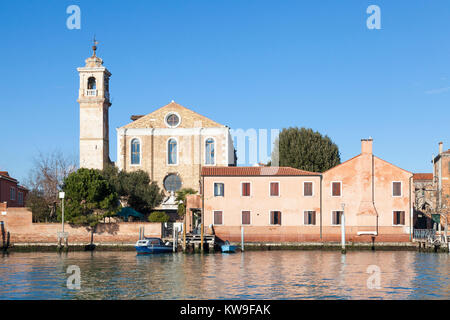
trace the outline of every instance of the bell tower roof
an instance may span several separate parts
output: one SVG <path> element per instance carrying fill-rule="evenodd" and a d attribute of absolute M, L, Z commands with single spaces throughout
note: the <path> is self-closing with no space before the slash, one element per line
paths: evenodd
<path fill-rule="evenodd" d="M 96 56 L 96 53 L 98 41 L 97 42 L 94 35 L 92 50 L 93 48 L 93 55 L 85 60 L 86 65 L 84 66 L 90 68 L 101 67 L 103 64 L 103 60 L 100 58 Z"/>

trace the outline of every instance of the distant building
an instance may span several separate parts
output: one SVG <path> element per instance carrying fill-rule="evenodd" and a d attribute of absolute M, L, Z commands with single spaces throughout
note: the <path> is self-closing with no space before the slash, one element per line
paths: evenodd
<path fill-rule="evenodd" d="M 8 207 L 24 207 L 26 198 L 29 190 L 24 187 L 19 185 L 17 180 L 11 177 L 8 172 L 4 171 L 0 171 L 0 203 L 6 202 Z"/>
<path fill-rule="evenodd" d="M 213 232 L 222 240 L 239 241 L 241 227 L 245 228 L 245 241 L 276 242 L 315 241 L 339 241 L 341 234 L 342 215 L 344 211 L 347 240 L 352 241 L 371 241 L 373 236 L 377 241 L 410 241 L 412 236 L 414 195 L 412 181 L 413 174 L 373 155 L 372 148 L 372 139 L 361 139 L 361 154 L 321 174 L 284 167 L 202 167 L 202 179 L 204 186 L 203 198 L 190 196 L 188 202 L 188 226 L 195 227 L 195 213 L 204 209 L 204 221 L 207 232 Z"/>

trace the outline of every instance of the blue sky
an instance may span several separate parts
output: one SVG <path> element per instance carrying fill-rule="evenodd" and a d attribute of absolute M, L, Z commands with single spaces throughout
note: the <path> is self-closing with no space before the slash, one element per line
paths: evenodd
<path fill-rule="evenodd" d="M 331 137 L 340 148 L 342 161 L 360 153 L 360 139 L 372 136 L 376 155 L 405 169 L 415 172 L 431 172 L 431 156 L 437 152 L 439 141 L 443 141 L 445 150 L 450 147 L 450 131 L 448 123 L 450 114 L 450 1 L 440 1 L 365 1 L 359 0 L 337 1 L 240 0 L 176 1 L 67 1 L 20 0 L 0 2 L 0 28 L 2 72 L 0 79 L 0 116 L 2 135 L 0 142 L 0 170 L 6 170 L 21 181 L 25 179 L 36 155 L 58 149 L 68 155 L 78 158 L 79 114 L 77 99 L 79 79 L 76 70 L 91 53 L 91 40 L 95 34 L 100 43 L 97 52 L 112 75 L 110 89 L 113 102 L 110 112 L 111 160 L 116 160 L 116 128 L 128 123 L 131 114 L 147 114 L 173 100 L 232 128 L 282 128 L 292 126 L 309 127 Z M 376 3 L 381 9 L 381 30 L 369 30 L 366 26 L 366 7 Z M 66 8 L 74 3 L 81 8 L 81 30 L 68 30 Z"/>

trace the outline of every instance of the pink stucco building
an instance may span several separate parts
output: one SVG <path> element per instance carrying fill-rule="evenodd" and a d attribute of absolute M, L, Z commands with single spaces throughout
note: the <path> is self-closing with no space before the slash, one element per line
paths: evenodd
<path fill-rule="evenodd" d="M 361 154 L 321 174 L 285 167 L 202 167 L 203 196 L 191 196 L 188 200 L 188 232 L 192 225 L 192 214 L 196 209 L 204 212 L 205 233 L 213 233 L 223 240 L 239 241 L 241 237 L 241 230 L 243 226 L 245 242 L 291 242 L 314 241 L 340 241 L 342 212 L 344 209 L 347 241 L 410 241 L 412 227 L 412 207 L 414 195 L 412 189 L 412 174 L 373 155 L 372 150 L 372 139 L 362 139 L 361 144 Z"/>

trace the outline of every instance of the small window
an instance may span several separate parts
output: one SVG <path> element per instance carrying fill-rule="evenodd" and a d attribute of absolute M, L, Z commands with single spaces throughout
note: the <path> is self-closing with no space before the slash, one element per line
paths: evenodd
<path fill-rule="evenodd" d="M 175 192 L 181 189 L 182 183 L 181 179 L 177 174 L 173 173 L 166 176 L 163 181 L 163 185 L 165 189 L 169 192 Z"/>
<path fill-rule="evenodd" d="M 277 182 L 271 182 L 270 185 L 270 196 L 279 196 L 279 183 Z"/>
<path fill-rule="evenodd" d="M 311 182 L 304 182 L 304 196 L 312 196 L 313 194 L 313 183 Z"/>
<path fill-rule="evenodd" d="M 273 225 L 281 225 L 281 212 L 279 211 L 271 211 L 270 214 L 270 224 Z"/>
<path fill-rule="evenodd" d="M 332 182 L 332 196 L 341 196 L 341 182 Z"/>
<path fill-rule="evenodd" d="M 23 197 L 23 192 L 18 192 L 18 203 L 21 205 L 23 205 L 24 200 Z"/>
<path fill-rule="evenodd" d="M 251 191 L 250 188 L 250 183 L 248 182 L 244 183 L 242 183 L 242 196 L 250 196 Z"/>
<path fill-rule="evenodd" d="M 214 196 L 222 196 L 223 198 L 224 194 L 224 183 L 214 183 Z"/>
<path fill-rule="evenodd" d="M 223 223 L 223 216 L 222 211 L 214 211 L 214 225 L 222 225 Z"/>
<path fill-rule="evenodd" d="M 242 225 L 250 225 L 250 211 L 242 211 Z"/>
<path fill-rule="evenodd" d="M 177 141 L 174 139 L 169 139 L 168 144 L 168 164 L 177 164 Z"/>
<path fill-rule="evenodd" d="M 307 225 L 315 225 L 316 223 L 316 212 L 314 211 L 305 211 L 304 214 L 304 224 Z"/>
<path fill-rule="evenodd" d="M 401 197 L 402 195 L 402 183 L 400 182 L 393 182 L 393 196 L 396 197 Z"/>
<path fill-rule="evenodd" d="M 215 163 L 215 159 L 214 140 L 211 138 L 210 138 L 206 140 L 205 145 L 205 153 L 206 151 L 205 158 L 205 164 L 208 165 L 214 165 Z"/>
<path fill-rule="evenodd" d="M 131 164 L 134 165 L 139 165 L 140 163 L 140 143 L 138 139 L 133 139 L 131 142 Z"/>
<path fill-rule="evenodd" d="M 333 211 L 332 214 L 332 224 L 335 225 L 341 225 L 342 220 L 342 216 L 343 212 L 341 211 Z"/>
<path fill-rule="evenodd" d="M 405 225 L 405 212 L 403 211 L 394 211 L 393 214 L 393 224 L 396 225 Z"/>
<path fill-rule="evenodd" d="M 13 187 L 11 187 L 10 190 L 10 200 L 15 201 L 16 199 L 16 189 Z"/>

